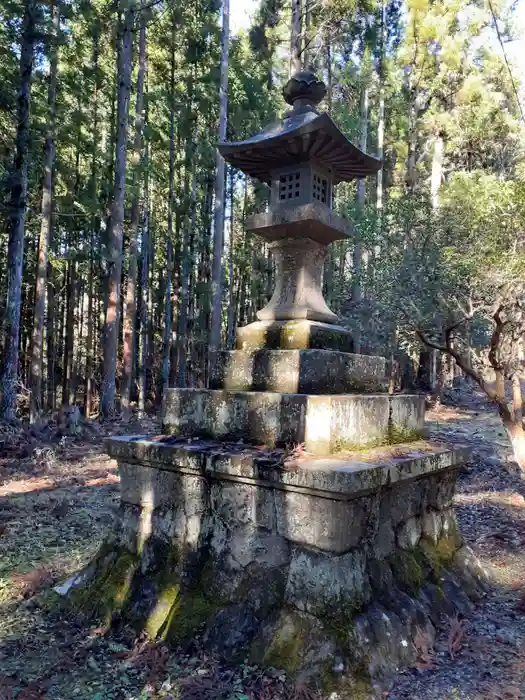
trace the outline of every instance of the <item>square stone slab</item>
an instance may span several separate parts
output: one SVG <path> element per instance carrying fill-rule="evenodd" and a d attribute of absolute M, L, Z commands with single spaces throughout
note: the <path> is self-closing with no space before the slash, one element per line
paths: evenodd
<path fill-rule="evenodd" d="M 239 351 L 222 351 L 218 353 L 211 380 L 211 389 L 224 389 L 233 391 L 246 390 L 309 394 L 336 394 L 358 392 L 380 392 L 386 390 L 386 358 L 346 353 L 332 350 L 309 349 L 305 350 L 273 350 L 263 349 L 251 352 Z"/>
<path fill-rule="evenodd" d="M 238 350 L 252 351 L 260 349 L 316 349 L 335 350 L 352 353 L 353 349 L 353 341 L 351 332 L 341 326 L 317 321 L 303 320 L 295 320 L 281 321 L 272 320 L 268 321 L 257 321 L 246 326 L 237 328 L 236 341 L 236 346 Z"/>
<path fill-rule="evenodd" d="M 185 514 L 202 512 L 207 502 L 219 513 L 222 524 L 235 528 L 252 524 L 267 531 L 273 531 L 291 543 L 339 554 L 360 546 L 365 537 L 368 541 L 384 537 L 379 520 L 385 521 L 392 531 L 395 524 L 426 512 L 429 508 L 437 511 L 449 507 L 454 493 L 455 469 L 471 456 L 467 448 L 423 441 L 371 450 L 365 453 L 349 453 L 326 459 L 298 459 L 293 468 L 283 469 L 283 454 L 259 449 L 250 446 L 210 440 L 192 441 L 166 437 L 124 436 L 108 439 L 106 448 L 110 455 L 118 460 L 121 474 L 121 498 L 123 503 L 148 508 L 180 507 Z M 209 500 L 205 496 L 206 488 L 211 490 Z"/>
<path fill-rule="evenodd" d="M 205 437 L 229 439 L 270 446 L 286 446 L 303 445 L 310 454 L 328 454 L 346 449 L 361 449 L 371 446 L 386 444 L 392 439 L 391 419 L 392 397 L 385 394 L 354 394 L 324 395 L 196 389 L 169 389 L 164 393 L 163 424 L 166 433 L 187 437 Z M 396 427 L 396 440 L 415 439 L 421 435 L 424 427 L 424 397 L 419 395 L 401 395 L 394 400 L 407 405 L 405 415 L 407 423 Z"/>

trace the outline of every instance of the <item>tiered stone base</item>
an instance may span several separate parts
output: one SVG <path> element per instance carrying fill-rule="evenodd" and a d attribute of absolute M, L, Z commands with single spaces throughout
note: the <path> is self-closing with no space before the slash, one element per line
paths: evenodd
<path fill-rule="evenodd" d="M 424 397 L 419 395 L 357 394 L 336 394 L 330 395 L 244 391 L 231 391 L 196 389 L 167 389 L 164 396 L 163 427 L 166 433 L 178 436 L 208 437 L 244 441 L 272 447 L 303 445 L 309 453 L 319 455 L 353 449 L 363 449 L 379 445 L 397 443 L 421 437 L 424 429 Z"/>
<path fill-rule="evenodd" d="M 190 642 L 198 632 L 209 649 L 230 658 L 250 658 L 252 662 L 283 668 L 302 678 L 314 677 L 326 689 L 374 683 L 386 684 L 398 668 L 414 661 L 422 644 L 431 645 L 443 616 L 468 613 L 485 588 L 484 574 L 458 532 L 452 504 L 457 468 L 467 457 L 467 451 L 423 442 L 287 464 L 283 452 L 208 440 L 125 438 L 110 439 L 107 451 L 119 461 L 123 496 L 115 530 L 91 566 L 75 579 L 74 596 L 84 607 L 109 621 L 123 618 L 152 635 L 177 643 Z"/>

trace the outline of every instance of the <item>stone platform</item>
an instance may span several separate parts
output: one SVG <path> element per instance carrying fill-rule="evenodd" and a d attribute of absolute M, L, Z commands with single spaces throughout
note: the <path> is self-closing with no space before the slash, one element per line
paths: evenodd
<path fill-rule="evenodd" d="M 309 394 L 173 388 L 165 390 L 163 411 L 163 428 L 166 433 L 181 436 L 209 437 L 243 441 L 272 446 L 293 446 L 301 444 L 312 454 L 327 454 L 344 449 L 364 448 L 421 437 L 424 427 L 424 399 L 423 395 L 353 394 Z"/>
<path fill-rule="evenodd" d="M 460 537 L 452 505 L 457 469 L 468 457 L 468 450 L 424 441 L 319 459 L 295 460 L 281 450 L 268 450 L 223 441 L 134 437 L 112 438 L 107 444 L 108 453 L 118 460 L 122 487 L 121 505 L 115 529 L 95 560 L 76 580 L 75 597 L 97 615 L 110 619 L 122 616 L 151 635 L 184 644 L 198 631 L 209 649 L 228 658 L 250 658 L 252 662 L 284 668 L 300 678 L 316 677 L 325 688 L 354 687 L 358 675 L 386 684 L 398 667 L 415 660 L 417 638 L 424 635 L 430 645 L 443 615 L 468 614 L 485 589 L 485 575 Z"/>
<path fill-rule="evenodd" d="M 230 351 L 220 351 L 217 355 L 210 384 L 212 389 L 223 389 L 231 391 L 266 391 L 284 393 L 317 394 L 338 394 L 364 392 L 383 392 L 386 387 L 386 360 L 382 357 L 370 356 L 331 350 L 310 349 L 306 350 L 280 350 L 260 349 L 250 352 L 238 350 Z"/>

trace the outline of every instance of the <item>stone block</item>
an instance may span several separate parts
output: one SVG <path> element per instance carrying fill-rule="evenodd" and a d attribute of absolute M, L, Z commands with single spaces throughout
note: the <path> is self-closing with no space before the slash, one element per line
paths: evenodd
<path fill-rule="evenodd" d="M 385 373 L 386 359 L 379 357 L 352 354 L 333 350 L 273 350 L 263 349 L 250 352 L 237 350 L 219 352 L 211 380 L 211 389 L 225 389 L 231 391 L 262 391 L 309 394 L 339 394 L 359 392 L 376 392 L 385 390 Z"/>
<path fill-rule="evenodd" d="M 256 527 L 271 530 L 276 530 L 276 522 L 274 496 L 273 490 L 259 486 L 225 481 L 218 481 L 212 485 L 210 497 L 212 511 L 222 520 L 226 527 L 233 528 L 243 524 L 251 524 Z"/>
<path fill-rule="evenodd" d="M 421 521 L 422 521 L 422 532 L 425 537 L 436 545 L 442 533 L 442 515 L 439 511 L 429 508 L 423 513 Z"/>
<path fill-rule="evenodd" d="M 258 321 L 237 329 L 236 340 L 237 349 L 250 352 L 260 349 L 281 349 L 285 350 L 300 349 L 308 349 L 335 350 L 352 353 L 353 349 L 353 341 L 351 332 L 343 327 L 323 322 L 306 320 L 294 321 Z"/>
<path fill-rule="evenodd" d="M 333 500 L 290 491 L 276 490 L 274 495 L 277 515 L 277 529 L 280 535 L 294 543 L 308 545 L 327 552 L 338 553 L 346 552 L 360 544 L 365 533 L 365 525 L 367 521 L 366 499 L 358 499 L 350 501 Z"/>
<path fill-rule="evenodd" d="M 393 442 L 403 442 L 420 438 L 423 434 L 424 430 L 425 408 L 425 397 L 422 395 L 395 394 L 390 396 L 390 427 L 391 437 Z"/>
<path fill-rule="evenodd" d="M 377 520 L 378 524 L 377 530 L 371 544 L 371 548 L 374 558 L 381 560 L 387 558 L 394 551 L 396 543 L 396 539 L 392 521 L 389 517 L 383 517 L 379 516 Z"/>
<path fill-rule="evenodd" d="M 299 548 L 293 550 L 285 596 L 285 601 L 304 612 L 319 613 L 328 619 L 333 615 L 348 619 L 357 610 L 370 600 L 371 590 L 368 574 L 366 570 L 366 558 L 363 552 L 355 550 L 339 556 L 332 556 L 319 552 Z"/>
<path fill-rule="evenodd" d="M 284 238 L 296 238 L 303 241 L 306 237 L 325 245 L 349 237 L 353 230 L 351 222 L 341 217 L 322 203 L 314 201 L 299 205 L 274 208 L 267 212 L 260 212 L 248 218 L 246 224 L 248 231 L 256 232 L 260 236 L 269 241 L 275 241 Z"/>
<path fill-rule="evenodd" d="M 443 510 L 451 505 L 454 497 L 456 482 L 456 470 L 449 470 L 442 473 L 433 475 L 428 481 L 428 505 L 437 510 Z"/>
<path fill-rule="evenodd" d="M 359 449 L 366 446 L 373 446 L 386 443 L 388 439 L 389 423 L 389 399 L 387 395 L 375 394 L 377 395 L 344 395 L 331 397 L 331 451 Z"/>
<path fill-rule="evenodd" d="M 169 507 L 173 509 L 182 508 L 187 516 L 200 513 L 206 508 L 207 490 L 202 477 L 188 475 L 134 463 L 119 462 L 119 469 L 121 480 L 121 502 L 154 509 L 162 507 Z"/>
<path fill-rule="evenodd" d="M 166 430 L 178 436 L 223 438 L 273 446 L 284 445 L 304 444 L 307 451 L 313 454 L 327 454 L 344 449 L 359 449 L 371 445 L 388 442 L 389 398 L 387 394 L 350 394 L 332 395 L 281 394 L 269 392 L 224 391 L 200 389 L 168 389 L 165 393 L 163 421 Z"/>
<path fill-rule="evenodd" d="M 400 548 L 407 550 L 415 548 L 421 539 L 422 531 L 421 519 L 418 517 L 411 517 L 403 523 L 399 528 L 397 534 L 397 543 Z"/>

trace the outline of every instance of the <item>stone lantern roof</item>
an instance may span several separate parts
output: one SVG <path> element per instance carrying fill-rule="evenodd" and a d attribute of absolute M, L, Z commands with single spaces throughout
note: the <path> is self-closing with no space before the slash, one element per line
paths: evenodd
<path fill-rule="evenodd" d="M 218 147 L 224 159 L 247 174 L 264 182 L 270 183 L 276 167 L 285 167 L 308 162 L 315 164 L 331 175 L 333 184 L 374 174 L 380 169 L 381 161 L 363 152 L 344 135 L 327 113 L 319 113 L 316 106 L 326 95 L 325 85 L 310 71 L 301 71 L 290 78 L 283 90 L 283 95 L 292 108 L 281 121 L 269 126 L 259 133 L 243 141 L 226 143 L 220 143 Z"/>

